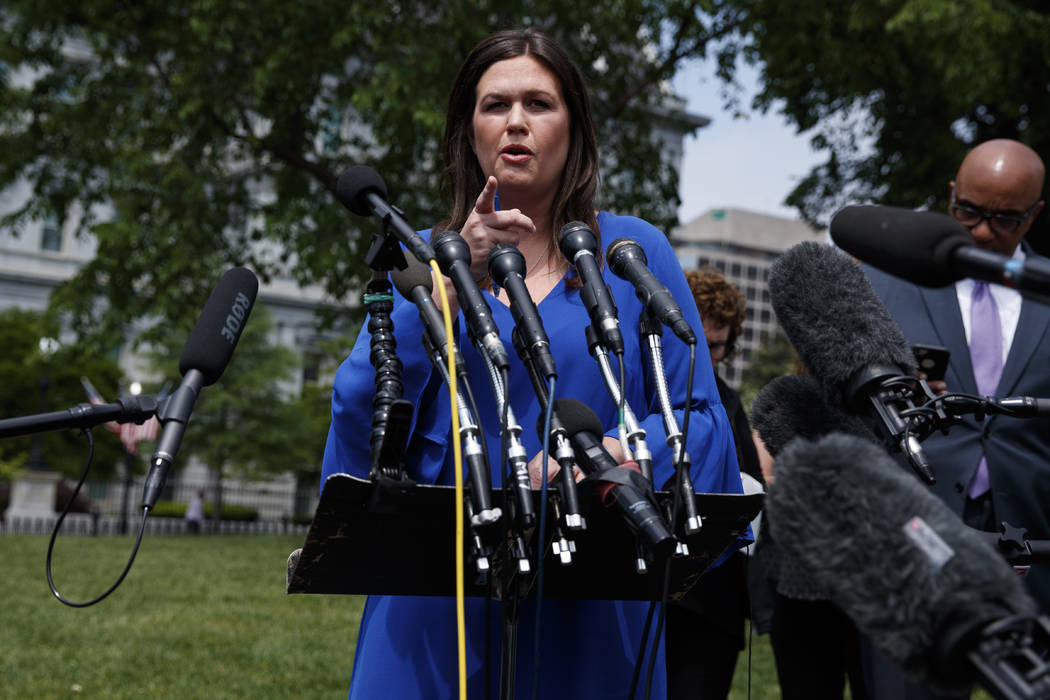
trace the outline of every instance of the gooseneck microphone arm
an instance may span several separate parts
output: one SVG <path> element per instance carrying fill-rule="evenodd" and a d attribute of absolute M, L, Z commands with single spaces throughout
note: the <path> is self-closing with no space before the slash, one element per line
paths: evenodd
<path fill-rule="evenodd" d="M 623 407 L 623 420 L 620 441 L 625 448 L 625 459 L 632 454 L 643 476 L 652 483 L 652 456 L 645 439 L 646 434 L 622 392 L 618 381 L 611 365 L 608 349 L 602 344 L 592 326 L 588 326 L 585 331 L 590 352 L 598 364 L 607 391 L 614 404 Z"/>
<path fill-rule="evenodd" d="M 690 458 L 686 450 L 685 436 L 679 428 L 667 384 L 667 378 L 662 356 L 662 323 L 644 309 L 639 324 L 640 334 L 649 349 L 650 360 L 657 398 L 660 408 L 668 444 L 672 448 L 673 460 L 676 472 L 676 486 L 681 495 L 681 500 L 685 508 L 685 530 L 687 534 L 693 534 L 702 528 L 702 520 L 696 508 L 694 495 L 695 489 L 689 473 Z M 687 387 L 686 396 L 685 411 L 689 411 L 691 387 Z"/>
<path fill-rule="evenodd" d="M 399 481 L 403 479 L 402 459 L 409 436 L 413 407 L 411 402 L 403 400 L 402 364 L 396 353 L 396 341 L 391 313 L 393 309 L 392 288 L 385 271 L 376 270 L 366 287 L 363 297 L 363 304 L 369 317 L 368 328 L 370 335 L 370 360 L 375 370 L 375 392 L 373 400 L 372 427 L 369 443 L 371 459 L 370 479 L 378 479 L 381 475 Z"/>

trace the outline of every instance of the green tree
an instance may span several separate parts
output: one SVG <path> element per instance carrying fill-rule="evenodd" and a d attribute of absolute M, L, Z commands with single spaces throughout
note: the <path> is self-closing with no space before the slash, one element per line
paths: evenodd
<path fill-rule="evenodd" d="M 186 327 L 196 310 L 181 301 L 204 296 L 223 266 L 249 263 L 265 277 L 282 271 L 304 282 L 321 281 L 334 300 L 359 287 L 365 273 L 362 258 L 375 223 L 350 219 L 333 195 L 338 174 L 348 165 L 365 161 L 387 180 L 392 198 L 420 228 L 436 222 L 446 210 L 439 193 L 444 105 L 460 59 L 495 27 L 536 26 L 558 36 L 585 72 L 595 99 L 597 124 L 606 165 L 602 201 L 623 213 L 640 213 L 666 228 L 676 223 L 677 187 L 675 171 L 661 161 L 649 133 L 667 82 L 682 58 L 703 54 L 708 39 L 725 35 L 736 17 L 707 19 L 699 11 L 715 2 L 617 0 L 597 12 L 585 3 L 533 0 L 510 5 L 484 0 L 456 3 L 312 0 L 305 2 L 195 0 L 191 2 L 92 0 L 74 5 L 56 0 L 16 0 L 6 3 L 1 28 L 0 187 L 26 181 L 35 195 L 1 222 L 14 228 L 53 215 L 96 237 L 99 254 L 53 296 L 58 307 L 71 312 L 73 328 L 98 338 L 113 337 L 135 320 L 144 340 L 156 340 L 174 324 Z"/>
<path fill-rule="evenodd" d="M 1050 5 L 1034 0 L 831 0 L 819 3 L 791 3 L 774 0 L 728 0 L 741 14 L 740 33 L 718 49 L 722 77 L 731 80 L 740 59 L 760 67 L 761 90 L 752 106 L 763 111 L 775 106 L 802 132 L 812 130 L 812 144 L 828 158 L 813 168 L 786 199 L 809 221 L 826 224 L 829 214 L 845 204 L 869 201 L 908 207 L 926 206 L 944 212 L 947 206 L 948 185 L 967 149 L 994 136 L 1020 139 L 1045 156 L 1050 155 L 1050 91 L 1046 75 L 1050 59 Z M 1033 231 L 1034 243 L 1046 248 L 1046 215 Z"/>
<path fill-rule="evenodd" d="M 59 323 L 34 311 L 11 308 L 0 312 L 0 382 L 0 418 L 11 418 L 66 409 L 88 401 L 79 377 L 87 376 L 109 401 L 116 400 L 121 373 L 115 362 L 108 356 L 90 352 L 71 339 L 57 345 L 50 345 L 50 353 L 41 349 L 41 339 L 60 339 Z M 78 430 L 64 430 L 40 434 L 40 445 L 46 469 L 68 476 L 78 476 L 82 470 L 88 453 L 86 440 Z M 97 479 L 112 475 L 123 451 L 118 437 L 100 426 L 91 432 L 96 442 L 91 474 Z M 0 481 L 10 481 L 28 464 L 34 436 L 0 440 Z"/>
<path fill-rule="evenodd" d="M 797 368 L 797 355 L 783 331 L 778 327 L 772 338 L 752 354 L 750 364 L 742 376 L 740 390 L 741 401 L 748 412 L 757 393 L 768 383 L 778 377 L 795 373 Z"/>

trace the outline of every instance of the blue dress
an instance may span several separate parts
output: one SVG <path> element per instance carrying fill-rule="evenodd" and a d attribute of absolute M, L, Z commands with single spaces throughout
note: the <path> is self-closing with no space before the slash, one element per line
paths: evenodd
<path fill-rule="evenodd" d="M 360 626 L 350 689 L 350 698 L 451 698 L 458 694 L 455 599 L 438 597 L 369 596 Z M 540 698 L 623 698 L 627 695 L 649 603 L 633 601 L 565 601 L 546 598 L 542 605 Z M 423 328 L 414 306 L 395 292 L 394 320 L 398 354 L 403 363 L 404 397 L 418 407 L 405 459 L 410 478 L 422 483 L 453 484 L 449 395 L 420 344 Z M 606 392 L 597 363 L 589 355 L 583 330 L 590 322 L 577 290 L 567 290 L 564 279 L 538 304 L 558 371 L 555 398 L 573 397 L 591 406 L 610 435 L 616 436 L 616 408 Z M 367 478 L 374 370 L 369 362 L 369 332 L 363 328 L 348 359 L 339 367 L 333 387 L 332 422 L 325 450 L 322 479 L 341 472 Z M 706 346 L 698 343 L 687 448 L 692 460 L 692 476 L 697 492 L 742 492 L 730 425 L 719 398 Z M 643 309 L 631 286 L 603 266 L 603 274 L 618 307 L 625 344 L 626 396 L 644 429 L 653 459 L 654 482 L 660 486 L 672 475 L 671 458 L 644 348 L 639 343 L 637 321 Z M 652 272 L 669 288 L 702 342 L 702 325 L 689 288 L 665 235 L 644 220 L 599 212 L 598 221 L 603 246 L 620 237 L 630 237 L 644 249 Z M 471 698 L 487 698 L 484 659 L 489 656 L 490 697 L 498 697 L 501 616 L 499 602 L 492 602 L 487 616 L 485 599 L 466 599 L 468 693 Z M 543 448 L 534 430 L 540 408 L 525 367 L 517 359 L 510 339 L 514 324 L 509 308 L 484 291 L 512 360 L 508 391 L 529 459 Z M 498 414 L 483 362 L 470 343 L 461 320 L 457 344 L 466 360 L 492 462 L 499 456 Z M 662 341 L 671 398 L 682 426 L 689 347 L 668 331 Z M 531 698 L 535 613 L 531 600 L 522 606 L 518 643 L 517 695 Z M 652 698 L 666 697 L 663 648 L 661 643 L 654 675 Z M 492 484 L 500 485 L 499 465 L 493 465 Z"/>

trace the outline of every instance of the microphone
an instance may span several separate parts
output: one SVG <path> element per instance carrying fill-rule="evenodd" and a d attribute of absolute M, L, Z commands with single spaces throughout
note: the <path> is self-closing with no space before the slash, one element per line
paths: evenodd
<path fill-rule="evenodd" d="M 648 268 L 646 256 L 643 249 L 635 242 L 627 238 L 619 238 L 611 243 L 607 249 L 606 256 L 611 270 L 619 277 L 634 284 L 637 297 L 649 310 L 656 317 L 667 326 L 684 342 L 691 345 L 697 342 L 696 334 L 684 317 L 679 306 L 669 291 Z"/>
<path fill-rule="evenodd" d="M 405 245 L 419 261 L 426 263 L 435 257 L 433 249 L 405 220 L 401 211 L 387 202 L 387 188 L 381 176 L 372 168 L 364 165 L 355 165 L 344 171 L 337 180 L 336 197 L 350 211 L 360 216 L 366 217 L 373 213 L 387 224 L 401 243 Z"/>
<path fill-rule="evenodd" d="M 967 228 L 948 215 L 934 212 L 919 212 L 902 208 L 878 206 L 848 206 L 836 213 L 830 223 L 830 234 L 836 244 L 856 257 L 879 269 L 919 285 L 929 287 L 944 287 L 966 277 L 990 281 L 1031 293 L 1035 296 L 1050 294 L 1050 264 L 1038 259 L 1018 260 L 976 247 Z"/>
<path fill-rule="evenodd" d="M 153 509 L 162 489 L 167 473 L 173 462 L 201 388 L 216 383 L 228 365 L 254 303 L 258 290 L 258 280 L 254 273 L 246 268 L 231 268 L 223 276 L 209 298 L 182 351 L 178 368 L 184 379 L 157 414 L 163 427 L 159 436 L 143 492 L 143 507 Z"/>
<path fill-rule="evenodd" d="M 593 324 L 597 329 L 604 345 L 615 354 L 620 355 L 624 354 L 624 342 L 619 328 L 618 311 L 611 294 L 601 274 L 596 258 L 599 249 L 597 237 L 587 224 L 576 220 L 563 226 L 558 235 L 559 248 L 570 263 L 574 264 L 588 292 L 581 295 Z"/>
<path fill-rule="evenodd" d="M 548 380 L 557 376 L 554 360 L 550 350 L 549 340 L 544 328 L 536 305 L 532 299 L 524 280 L 526 269 L 524 256 L 516 247 L 505 243 L 499 243 L 490 250 L 487 261 L 489 272 L 495 284 L 505 289 L 510 299 L 510 309 L 516 325 L 516 331 L 520 334 L 526 349 L 542 376 Z"/>
<path fill-rule="evenodd" d="M 912 423 L 901 416 L 902 412 L 916 407 L 913 397 L 917 383 L 915 358 L 905 338 L 858 265 L 832 246 L 806 241 L 793 247 L 777 259 L 770 271 L 769 284 L 774 311 L 787 336 L 812 376 L 820 382 L 826 400 L 834 406 L 869 415 L 874 419 L 876 430 L 891 448 L 907 454 L 916 472 L 931 485 L 935 477 L 916 436 L 911 433 Z"/>
<path fill-rule="evenodd" d="M 456 290 L 458 299 L 471 334 L 484 348 L 493 364 L 501 368 L 509 368 L 509 360 L 507 352 L 499 336 L 498 329 L 492 317 L 491 311 L 470 271 L 471 256 L 469 247 L 460 234 L 454 231 L 447 230 L 438 234 L 432 241 L 435 257 L 443 273 L 451 279 Z"/>
<path fill-rule="evenodd" d="M 765 507 L 776 527 L 776 542 L 802 565 L 820 589 L 906 674 L 936 691 L 948 694 L 966 693 L 977 676 L 998 697 L 1046 697 L 1050 684 L 1047 662 L 1050 645 L 1050 621 L 1035 618 L 1037 608 L 1012 570 L 981 536 L 964 526 L 946 505 L 907 476 L 881 448 L 854 436 L 832 434 L 816 442 L 799 439 L 786 446 L 776 460 L 777 482 L 769 490 Z"/>
<path fill-rule="evenodd" d="M 820 383 L 811 376 L 788 375 L 775 378 L 764 386 L 757 394 L 752 404 L 751 425 L 758 432 L 771 456 L 776 457 L 784 447 L 797 437 L 814 440 L 832 432 L 844 432 L 876 442 L 875 436 L 858 416 L 849 414 L 827 402 Z"/>
<path fill-rule="evenodd" d="M 464 456 L 473 487 L 473 525 L 484 525 L 498 520 L 502 512 L 499 508 L 493 509 L 491 502 L 489 468 L 480 444 L 479 431 L 471 413 L 467 408 L 464 387 L 467 372 L 465 364 L 460 353 L 456 353 L 454 360 L 460 383 L 457 388 L 461 430 L 464 436 Z M 441 365 L 439 369 L 443 371 L 446 365 L 441 362 L 441 358 L 448 358 L 449 347 L 445 332 L 443 318 L 432 298 L 432 279 L 429 267 L 416 260 L 409 260 L 404 270 L 393 270 L 390 274 L 391 280 L 398 292 L 415 303 L 429 342 L 438 355 L 434 362 Z M 447 370 L 442 372 L 447 382 Z"/>
<path fill-rule="evenodd" d="M 597 495 L 607 507 L 615 506 L 629 527 L 657 557 L 665 556 L 673 550 L 675 541 L 654 500 L 649 484 L 640 473 L 617 463 L 602 444 L 601 437 L 604 433 L 600 420 L 590 408 L 577 399 L 564 398 L 555 400 L 554 410 L 568 436 L 580 469 L 588 475 L 598 475 L 593 479 L 601 483 L 596 488 Z"/>
<path fill-rule="evenodd" d="M 408 260 L 405 270 L 394 269 L 390 273 L 391 281 L 400 294 L 414 303 L 418 310 L 421 321 L 435 346 L 444 357 L 448 358 L 448 343 L 445 333 L 443 316 L 432 297 L 433 285 L 430 267 L 416 260 Z M 467 372 L 461 354 L 457 353 L 455 359 L 457 375 L 462 376 Z"/>

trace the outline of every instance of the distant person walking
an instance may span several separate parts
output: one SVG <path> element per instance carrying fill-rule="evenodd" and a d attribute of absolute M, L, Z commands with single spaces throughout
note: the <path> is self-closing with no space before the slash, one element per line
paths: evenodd
<path fill-rule="evenodd" d="M 202 490 L 192 497 L 187 507 L 185 514 L 185 518 L 187 525 L 187 529 L 190 534 L 200 534 L 202 525 L 204 521 L 204 491 Z"/>

